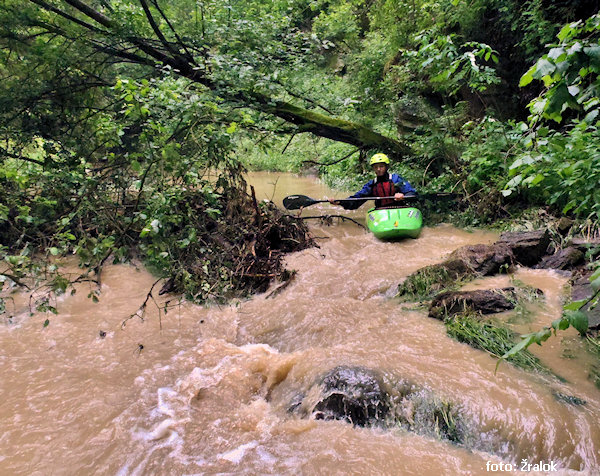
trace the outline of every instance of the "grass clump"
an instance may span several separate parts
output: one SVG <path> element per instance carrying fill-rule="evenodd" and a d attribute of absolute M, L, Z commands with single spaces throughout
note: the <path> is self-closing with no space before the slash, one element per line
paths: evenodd
<path fill-rule="evenodd" d="M 460 342 L 466 343 L 475 348 L 483 350 L 497 357 L 501 357 L 511 349 L 514 345 L 514 334 L 510 329 L 493 323 L 481 321 L 469 314 L 446 319 L 445 324 L 448 335 Z M 524 351 L 512 356 L 508 357 L 508 361 L 519 368 L 543 372 L 547 372 L 547 369 L 541 364 L 540 360 L 528 351 Z"/>
<path fill-rule="evenodd" d="M 472 422 L 468 421 L 466 416 L 459 406 L 435 394 L 430 389 L 416 385 L 406 381 L 401 381 L 392 386 L 391 406 L 393 417 L 393 424 L 405 430 L 436 439 L 450 441 L 457 444 L 465 444 L 471 442 Z"/>
<path fill-rule="evenodd" d="M 414 273 L 407 277 L 405 281 L 399 285 L 397 295 L 406 301 L 414 301 L 430 299 L 443 290 L 454 290 L 459 288 L 464 283 L 464 277 L 459 278 L 456 274 L 444 266 L 438 265 L 432 265 L 420 269 Z"/>

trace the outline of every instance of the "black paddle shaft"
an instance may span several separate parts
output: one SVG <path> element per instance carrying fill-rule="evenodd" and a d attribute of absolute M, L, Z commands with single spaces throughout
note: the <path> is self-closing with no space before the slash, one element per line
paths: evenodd
<path fill-rule="evenodd" d="M 291 195 L 283 199 L 283 204 L 286 209 L 290 210 L 294 210 L 310 206 L 317 203 L 329 202 L 329 200 L 316 200 L 304 195 Z M 394 199 L 394 196 L 390 196 L 388 197 L 372 197 L 350 198 L 341 199 L 338 201 L 373 200 L 390 199 Z M 420 198 L 416 196 L 407 196 L 403 199 L 408 200 L 412 199 L 414 200 Z"/>
<path fill-rule="evenodd" d="M 304 195 L 291 195 L 283 199 L 283 204 L 286 209 L 290 210 L 294 210 L 310 206 L 317 203 L 329 202 L 329 200 L 316 200 Z M 445 200 L 458 198 L 456 193 L 426 193 L 413 196 L 409 195 L 404 197 L 403 201 L 411 201 L 427 199 L 430 200 Z M 389 197 L 372 197 L 350 198 L 341 199 L 338 201 L 370 200 L 387 199 L 395 198 L 393 195 Z"/>

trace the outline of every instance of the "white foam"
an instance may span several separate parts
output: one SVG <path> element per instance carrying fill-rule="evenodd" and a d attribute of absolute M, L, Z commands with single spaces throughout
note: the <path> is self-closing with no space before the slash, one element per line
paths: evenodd
<path fill-rule="evenodd" d="M 253 440 L 252 442 L 242 445 L 235 449 L 225 453 L 219 454 L 217 457 L 220 459 L 224 459 L 228 461 L 232 462 L 238 465 L 245 455 L 246 451 L 254 448 L 258 446 L 258 442 Z"/>
<path fill-rule="evenodd" d="M 173 389 L 169 387 L 163 387 L 158 389 L 158 404 L 157 409 L 159 413 L 172 417 L 175 417 L 175 412 L 171 407 L 168 401 L 171 397 L 176 397 L 177 393 Z"/>
<path fill-rule="evenodd" d="M 172 427 L 177 423 L 174 420 L 169 418 L 163 421 L 154 429 L 149 433 L 145 437 L 146 440 L 153 441 L 159 440 L 164 438 L 168 436 L 170 442 L 179 435 L 175 432 Z"/>

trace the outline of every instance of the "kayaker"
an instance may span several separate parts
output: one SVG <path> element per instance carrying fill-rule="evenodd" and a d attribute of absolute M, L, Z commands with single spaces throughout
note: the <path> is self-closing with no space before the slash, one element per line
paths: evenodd
<path fill-rule="evenodd" d="M 361 190 L 347 198 L 376 197 L 388 197 L 393 196 L 393 199 L 384 199 L 375 201 L 376 208 L 386 207 L 394 204 L 395 201 L 401 201 L 406 195 L 415 196 L 417 192 L 410 183 L 397 174 L 390 174 L 388 171 L 390 161 L 387 155 L 382 153 L 377 153 L 369 160 L 376 177 L 364 185 Z M 330 203 L 343 206 L 343 208 L 349 210 L 356 209 L 365 203 L 368 200 L 350 200 L 352 201 L 329 199 Z"/>

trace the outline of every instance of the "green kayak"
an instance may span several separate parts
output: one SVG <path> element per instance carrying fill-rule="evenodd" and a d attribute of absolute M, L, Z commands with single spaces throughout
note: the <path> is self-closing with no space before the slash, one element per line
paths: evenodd
<path fill-rule="evenodd" d="M 409 237 L 414 238 L 418 237 L 422 228 L 422 214 L 417 208 L 411 207 L 404 207 L 402 208 L 389 208 L 377 209 L 373 208 L 368 211 L 366 220 L 368 228 L 378 239 L 387 240 L 391 240 Z"/>

